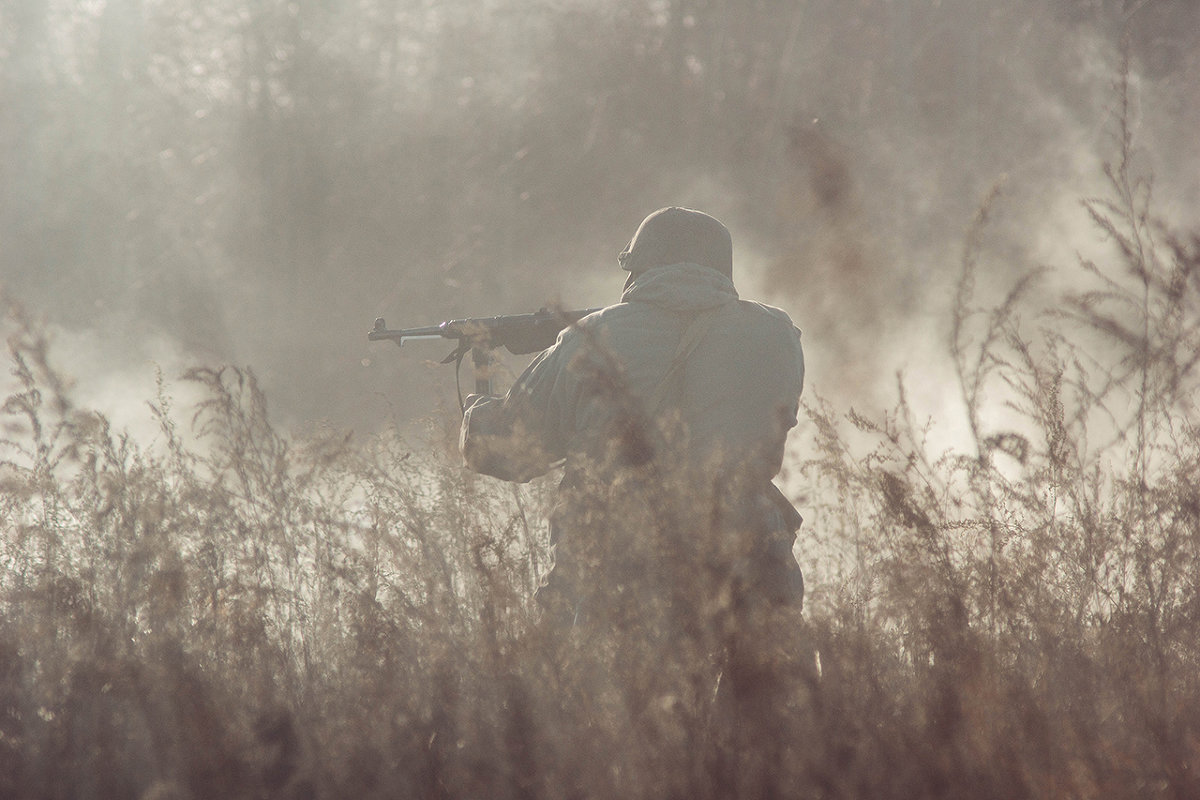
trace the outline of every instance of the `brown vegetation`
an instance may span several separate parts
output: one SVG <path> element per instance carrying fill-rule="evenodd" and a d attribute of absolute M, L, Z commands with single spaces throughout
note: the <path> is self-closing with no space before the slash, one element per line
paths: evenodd
<path fill-rule="evenodd" d="M 1149 213 L 1149 187 L 1131 174 L 1129 139 L 1122 133 L 1121 160 L 1110 168 L 1111 198 L 1086 202 L 1086 211 L 1115 245 L 1113 264 L 1083 263 L 1098 287 L 1041 312 L 1031 300 L 1032 274 L 994 309 L 972 307 L 977 236 L 968 240 L 951 339 L 971 439 L 961 450 L 932 456 L 905 400 L 881 419 L 810 407 L 814 456 L 800 467 L 813 490 L 800 556 L 815 588 L 806 623 L 824 669 L 819 687 L 799 678 L 788 691 L 803 701 L 765 738 L 721 729 L 712 703 L 722 606 L 696 606 L 699 631 L 680 638 L 643 625 L 549 642 L 533 623 L 531 593 L 547 559 L 540 529 L 550 494 L 543 482 L 516 488 L 466 474 L 440 434 L 418 450 L 387 434 L 363 442 L 325 432 L 289 438 L 270 425 L 265 400 L 248 370 L 197 368 L 184 377 L 206 389 L 185 434 L 164 390 L 152 405 L 161 430 L 157 443 L 135 443 L 90 410 L 75 408 L 37 329 L 10 306 L 10 354 L 18 386 L 5 401 L 0 484 L 0 796 L 17 798 L 220 797 L 699 797 L 715 795 L 825 797 L 1196 797 L 1200 790 L 1200 453 L 1195 402 L 1200 326 L 1200 242 L 1168 233 Z M 695 536 L 686 498 L 675 496 L 638 530 Z M 660 572 L 677 597 L 694 598 L 703 559 Z M 771 776 L 752 787 L 746 774 Z"/>

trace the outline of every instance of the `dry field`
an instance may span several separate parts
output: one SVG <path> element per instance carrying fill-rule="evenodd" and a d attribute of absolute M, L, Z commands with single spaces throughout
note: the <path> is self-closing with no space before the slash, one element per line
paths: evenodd
<path fill-rule="evenodd" d="M 388 434 L 364 440 L 322 431 L 294 437 L 271 426 L 264 396 L 246 370 L 197 368 L 186 375 L 207 397 L 194 408 L 174 409 L 166 390 L 151 403 L 161 428 L 155 442 L 132 441 L 90 409 L 77 407 L 37 327 L 10 304 L 6 333 L 16 387 L 4 403 L 0 480 L 0 794 L 4 798 L 277 798 L 462 797 L 1187 798 L 1200 796 L 1200 448 L 1195 400 L 1200 343 L 1200 241 L 1170 233 L 1150 215 L 1147 186 L 1131 178 L 1125 159 L 1110 166 L 1111 194 L 1086 206 L 1114 253 L 1109 263 L 1083 263 L 1091 289 L 1039 305 L 1041 275 L 1031 274 L 995 307 L 975 307 L 977 235 L 967 237 L 950 343 L 970 435 L 959 450 L 932 453 L 902 394 L 893 412 L 875 417 L 810 399 L 804 452 L 788 470 L 808 519 L 797 549 L 811 594 L 803 636 L 820 652 L 821 676 L 788 677 L 788 708 L 743 705 L 770 719 L 770 736 L 731 727 L 714 707 L 711 659 L 731 623 L 718 597 L 697 602 L 690 627 L 624 625 L 552 642 L 535 626 L 530 594 L 548 558 L 541 525 L 554 487 L 545 481 L 515 488 L 463 473 L 444 430 L 415 445 Z M 664 592 L 687 598 L 709 584 L 691 561 L 662 569 Z M 698 536 L 681 511 L 639 525 L 647 536 Z"/>

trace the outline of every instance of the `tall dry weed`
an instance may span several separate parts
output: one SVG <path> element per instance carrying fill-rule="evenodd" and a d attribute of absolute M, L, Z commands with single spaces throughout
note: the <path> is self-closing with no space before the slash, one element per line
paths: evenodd
<path fill-rule="evenodd" d="M 960 386 L 969 439 L 957 450 L 934 452 L 901 387 L 897 408 L 878 417 L 811 404 L 812 457 L 801 468 L 811 490 L 799 555 L 815 588 L 806 617 L 824 675 L 785 675 L 776 656 L 801 646 L 774 634 L 800 631 L 799 623 L 737 615 L 733 578 L 742 543 L 713 523 L 715 490 L 676 483 L 651 464 L 634 485 L 598 481 L 590 504 L 596 563 L 626 571 L 607 623 L 547 636 L 531 598 L 549 559 L 542 525 L 555 496 L 548 479 L 514 488 L 463 471 L 446 430 L 415 446 L 389 431 L 365 440 L 322 429 L 288 436 L 272 425 L 264 396 L 249 370 L 196 368 L 183 377 L 204 390 L 190 417 L 174 408 L 165 386 L 149 406 L 160 426 L 157 442 L 134 442 L 97 413 L 76 406 L 38 327 L 9 302 L 7 329 L 14 387 L 4 402 L 0 468 L 0 795 L 17 798 L 150 797 L 1193 797 L 1200 791 L 1200 451 L 1194 402 L 1200 346 L 1200 239 L 1171 233 L 1152 213 L 1149 182 L 1137 179 L 1127 117 L 1121 112 L 1109 193 L 1083 207 L 1114 247 L 1110 261 L 1081 263 L 1092 285 L 1047 308 L 1037 305 L 1042 274 L 1030 274 L 997 305 L 977 307 L 975 283 L 989 203 L 967 241 L 948 347 Z M 724 718 L 718 678 L 729 675 L 731 642 L 754 674 L 736 715 Z M 633 422 L 626 431 L 633 450 L 653 448 Z M 597 376 L 619 402 L 620 385 Z"/>
<path fill-rule="evenodd" d="M 828 508 L 812 538 L 832 555 L 821 574 L 839 576 L 819 619 L 826 630 L 824 700 L 850 703 L 853 727 L 832 738 L 856 778 L 877 772 L 869 793 L 992 796 L 1196 796 L 1200 697 L 1197 684 L 1200 517 L 1196 513 L 1200 443 L 1196 428 L 1197 354 L 1200 350 L 1200 264 L 1195 239 L 1174 235 L 1152 213 L 1150 180 L 1137 177 L 1124 87 L 1116 116 L 1118 160 L 1106 168 L 1110 193 L 1084 202 L 1084 210 L 1113 247 L 1111 262 L 1081 261 L 1080 269 L 1091 285 L 1046 308 L 1034 302 L 1042 271 L 1030 272 L 994 307 L 977 308 L 973 300 L 981 231 L 994 198 L 985 204 L 965 250 L 949 344 L 962 392 L 969 441 L 959 450 L 932 454 L 901 388 L 898 408 L 878 419 L 852 412 L 842 420 L 823 403 L 812 408 L 818 454 L 806 467 Z M 874 711 L 860 704 L 864 682 Z"/>

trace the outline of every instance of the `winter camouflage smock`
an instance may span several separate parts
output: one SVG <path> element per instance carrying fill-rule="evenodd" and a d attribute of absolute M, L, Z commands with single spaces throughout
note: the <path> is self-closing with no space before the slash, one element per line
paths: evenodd
<path fill-rule="evenodd" d="M 801 518 L 770 480 L 781 468 L 787 431 L 795 425 L 805 370 L 799 331 L 782 310 L 740 299 L 730 278 L 706 266 L 686 263 L 655 267 L 632 278 L 619 303 L 585 317 L 531 363 L 504 398 L 481 398 L 468 407 L 461 431 L 461 448 L 470 469 L 511 481 L 526 481 L 566 459 L 560 502 L 550 521 L 554 566 L 538 594 L 538 602 L 558 619 L 577 620 L 605 589 L 603 573 L 617 573 L 609 556 L 589 555 L 598 536 L 609 540 L 617 551 L 640 544 L 651 525 L 620 541 L 645 503 L 645 494 L 617 490 L 609 495 L 607 522 L 598 522 L 585 499 L 589 486 L 616 485 L 627 475 L 683 478 L 698 502 L 722 509 L 717 528 L 749 532 L 754 552 L 738 561 L 746 573 L 739 581 L 757 595 L 798 608 L 803 596 L 803 579 L 791 550 Z M 635 429 L 649 434 L 651 454 L 622 454 L 620 444 Z M 673 467 L 647 473 L 639 465 L 646 459 Z"/>
<path fill-rule="evenodd" d="M 795 423 L 805 370 L 799 331 L 783 310 L 740 299 L 731 279 L 707 267 L 687 263 L 656 267 L 633 278 L 619 303 L 596 312 L 561 333 L 555 345 L 540 354 L 521 375 L 505 398 L 482 398 L 467 410 L 461 432 L 463 453 L 471 469 L 508 480 L 525 481 L 548 470 L 552 462 L 588 451 L 612 432 L 616 416 L 629 413 L 629 400 L 645 409 L 657 392 L 665 396 L 656 414 L 677 413 L 687 437 L 690 458 L 700 464 L 714 461 L 771 477 L 779 471 L 787 432 Z M 695 323 L 701 335 L 668 379 L 684 332 Z"/>

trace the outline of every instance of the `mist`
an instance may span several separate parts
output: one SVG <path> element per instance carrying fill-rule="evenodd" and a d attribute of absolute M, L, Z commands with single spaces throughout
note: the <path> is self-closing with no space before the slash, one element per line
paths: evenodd
<path fill-rule="evenodd" d="M 259 376 L 276 419 L 369 431 L 453 408 L 454 378 L 434 343 L 397 348 L 365 339 L 376 315 L 393 327 L 431 324 L 452 317 L 524 312 L 552 303 L 581 308 L 615 302 L 623 280 L 615 258 L 645 214 L 670 203 L 701 208 L 725 220 L 735 237 L 735 276 L 744 294 L 786 308 L 805 332 L 809 390 L 848 405 L 887 404 L 900 369 L 935 414 L 941 401 L 947 321 L 967 229 L 995 190 L 981 249 L 981 293 L 1000 293 L 1029 268 L 1051 264 L 1069 284 L 1076 255 L 1106 248 L 1079 201 L 1103 190 L 1103 164 L 1118 155 L 1118 83 L 1127 75 L 1139 174 L 1152 177 L 1157 210 L 1165 219 L 1192 223 L 1200 190 L 1200 8 L 1186 0 L 1031 0 L 1002 4 L 973 0 L 812 0 L 585 2 L 365 0 L 359 3 L 157 0 L 9 0 L 0 11 L 0 284 L 52 331 L 55 352 L 86 401 L 135 426 L 160 368 L 170 381 L 192 364 L 246 364 Z"/>

